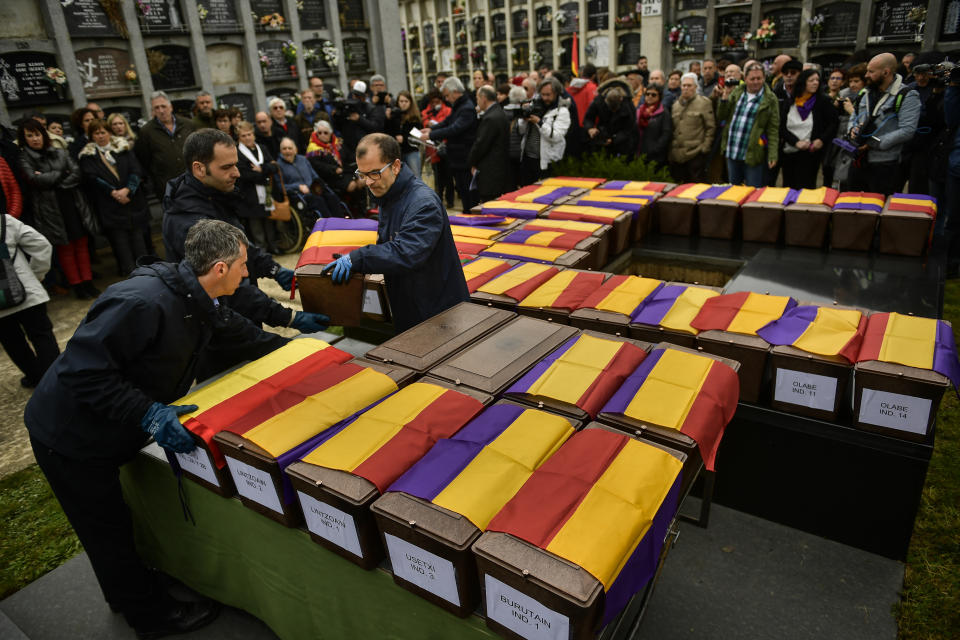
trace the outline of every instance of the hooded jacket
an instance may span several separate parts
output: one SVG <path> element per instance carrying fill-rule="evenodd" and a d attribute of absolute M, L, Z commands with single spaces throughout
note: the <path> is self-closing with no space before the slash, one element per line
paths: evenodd
<path fill-rule="evenodd" d="M 566 90 L 573 100 L 575 104 L 578 118 L 578 125 L 582 126 L 586 112 L 596 96 L 598 89 L 597 84 L 588 79 L 582 78 L 574 78 L 567 87 Z"/>
<path fill-rule="evenodd" d="M 100 157 L 96 143 L 90 142 L 79 152 L 79 163 L 88 187 L 88 191 L 105 227 L 130 230 L 139 229 L 148 218 L 147 203 L 141 188 L 142 184 L 143 172 L 126 139 L 112 136 L 108 145 L 109 152 L 116 164 L 112 166 L 117 173 L 116 176 L 109 170 Z M 128 187 L 130 202 L 121 204 L 111 196 L 111 191 Z"/>
<path fill-rule="evenodd" d="M 93 304 L 63 352 L 45 374 L 26 407 L 24 419 L 31 436 L 66 457 L 120 463 L 132 457 L 149 438 L 140 428 L 141 419 L 153 402 L 169 403 L 184 395 L 192 385 L 198 361 L 214 336 L 220 345 L 231 345 L 237 354 L 249 359 L 259 358 L 288 342 L 287 338 L 264 332 L 223 305 L 216 306 L 201 286 L 187 262 L 176 264 L 160 262 L 136 269 L 129 279 L 110 286 Z"/>

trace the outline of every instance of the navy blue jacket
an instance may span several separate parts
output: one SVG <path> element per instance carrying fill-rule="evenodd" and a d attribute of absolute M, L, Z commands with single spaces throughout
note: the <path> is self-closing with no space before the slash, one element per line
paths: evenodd
<path fill-rule="evenodd" d="M 461 170 L 470 168 L 468 157 L 476 136 L 478 125 L 478 120 L 475 105 L 467 94 L 463 94 L 453 103 L 451 114 L 441 123 L 431 130 L 430 139 L 437 142 L 446 139 L 447 161 L 452 169 Z"/>
<path fill-rule="evenodd" d="M 62 353 L 45 374 L 26 407 L 24 419 L 31 436 L 68 458 L 101 460 L 117 463 L 131 458 L 148 439 L 139 424 L 152 402 L 171 403 L 185 394 L 193 384 L 197 363 L 213 337 L 218 345 L 231 344 L 237 355 L 247 359 L 258 358 L 285 344 L 289 339 L 262 331 L 223 305 L 215 306 L 186 262 L 176 264 L 160 262 L 136 269 L 130 278 L 109 287 L 94 303 Z"/>
<path fill-rule="evenodd" d="M 401 332 L 469 298 L 469 294 L 450 228 L 448 217 L 437 194 L 412 173 L 407 167 L 403 166 L 394 183 L 379 203 L 380 208 L 377 244 L 361 247 L 351 252 L 350 257 L 355 270 L 361 273 L 381 273 L 385 275 L 386 288 L 397 332 Z"/>

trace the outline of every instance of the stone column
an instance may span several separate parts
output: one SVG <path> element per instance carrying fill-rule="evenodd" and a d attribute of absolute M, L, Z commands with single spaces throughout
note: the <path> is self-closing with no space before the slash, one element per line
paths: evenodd
<path fill-rule="evenodd" d="M 135 69 L 142 94 L 143 118 L 149 120 L 153 114 L 150 102 L 150 95 L 154 89 L 146 55 L 145 47 L 137 18 L 135 5 L 131 3 L 121 3 L 124 19 L 127 23 L 129 35 L 130 55 Z M 193 30 L 192 23 L 189 29 Z"/>

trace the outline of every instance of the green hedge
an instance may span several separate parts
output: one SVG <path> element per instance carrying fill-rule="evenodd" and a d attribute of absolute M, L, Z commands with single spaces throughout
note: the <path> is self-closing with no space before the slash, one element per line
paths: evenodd
<path fill-rule="evenodd" d="M 613 180 L 627 180 L 673 182 L 672 176 L 666 167 L 641 155 L 630 161 L 621 156 L 613 156 L 603 152 L 596 152 L 576 157 L 567 157 L 553 164 L 551 171 L 553 176 L 588 177 L 606 178 Z"/>

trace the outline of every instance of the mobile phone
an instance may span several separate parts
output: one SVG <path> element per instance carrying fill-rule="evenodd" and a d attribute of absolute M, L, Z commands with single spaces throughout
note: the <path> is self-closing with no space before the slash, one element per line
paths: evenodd
<path fill-rule="evenodd" d="M 725 78 L 724 76 L 720 76 L 718 81 L 718 85 L 722 90 L 725 86 Z"/>

